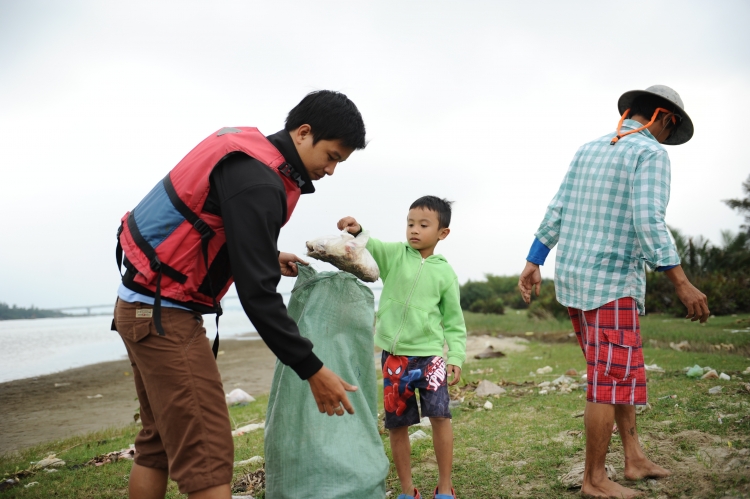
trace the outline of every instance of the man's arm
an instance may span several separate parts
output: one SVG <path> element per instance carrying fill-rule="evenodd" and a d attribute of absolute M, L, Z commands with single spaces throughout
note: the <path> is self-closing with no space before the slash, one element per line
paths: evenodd
<path fill-rule="evenodd" d="M 357 387 L 350 385 L 324 366 L 313 352 L 311 342 L 300 335 L 296 324 L 289 316 L 280 294 L 276 290 L 281 274 L 277 240 L 286 212 L 286 197 L 280 180 L 268 167 L 244 155 L 233 155 L 217 168 L 212 176 L 212 188 L 217 189 L 227 240 L 227 248 L 239 298 L 244 310 L 262 338 L 282 363 L 288 365 L 304 380 L 308 380 L 319 411 L 343 416 L 345 410 L 353 415 L 353 410 L 345 391 L 356 391 Z"/>

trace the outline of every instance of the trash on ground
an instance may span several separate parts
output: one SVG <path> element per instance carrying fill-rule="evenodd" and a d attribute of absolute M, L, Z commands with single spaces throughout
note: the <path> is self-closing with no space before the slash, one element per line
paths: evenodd
<path fill-rule="evenodd" d="M 581 375 L 581 380 L 584 382 L 588 381 L 587 380 L 587 373 L 585 373 Z"/>
<path fill-rule="evenodd" d="M 474 375 L 477 374 L 489 374 L 494 372 L 494 369 L 492 368 L 484 368 L 486 369 L 482 369 L 472 370 L 471 369 L 470 374 Z"/>
<path fill-rule="evenodd" d="M 533 336 L 534 334 L 534 332 L 528 331 L 530 332 L 525 332 L 525 335 L 528 336 Z"/>
<path fill-rule="evenodd" d="M 543 389 L 539 391 L 539 395 L 547 395 L 549 393 L 547 389 Z"/>
<path fill-rule="evenodd" d="M 676 399 L 677 397 L 677 395 L 675 394 L 671 395 L 668 395 L 657 398 L 660 400 L 669 399 Z"/>
<path fill-rule="evenodd" d="M 677 351 L 686 351 L 690 349 L 690 346 L 688 341 L 684 340 L 678 343 L 670 342 L 670 348 L 671 348 Z"/>
<path fill-rule="evenodd" d="M 647 372 L 652 372 L 663 373 L 666 371 L 655 363 L 650 365 L 646 364 L 644 367 Z"/>
<path fill-rule="evenodd" d="M 574 382 L 574 379 L 565 375 L 562 375 L 551 382 L 551 384 L 557 386 L 557 385 L 566 384 L 570 384 Z"/>
<path fill-rule="evenodd" d="M 708 391 L 709 394 L 713 395 L 720 394 L 722 391 L 723 387 L 721 386 L 717 386 L 710 388 Z"/>
<path fill-rule="evenodd" d="M 643 414 L 643 413 L 652 409 L 652 407 L 649 402 L 644 405 L 640 405 L 636 406 L 636 414 L 638 415 Z"/>
<path fill-rule="evenodd" d="M 491 410 L 493 409 L 493 405 L 488 399 L 483 406 L 483 408 L 486 410 Z"/>
<path fill-rule="evenodd" d="M 553 371 L 552 367 L 548 366 L 544 366 L 546 367 L 538 368 L 536 371 L 537 374 L 547 374 L 552 372 Z"/>
<path fill-rule="evenodd" d="M 581 488 L 583 481 L 583 477 L 585 464 L 582 461 L 581 463 L 575 464 L 568 473 L 559 478 L 560 480 L 565 487 L 570 488 Z M 614 467 L 610 465 L 605 465 L 607 476 L 610 480 L 616 480 L 616 472 Z"/>
<path fill-rule="evenodd" d="M 476 396 L 481 397 L 487 397 L 491 395 L 500 395 L 506 393 L 505 389 L 487 380 L 481 380 L 478 385 L 475 391 Z"/>
<path fill-rule="evenodd" d="M 265 489 L 265 469 L 262 468 L 252 472 L 238 476 L 232 483 L 231 488 L 233 493 L 254 493 L 259 492 Z M 241 496 L 232 496 L 235 497 L 240 497 L 243 499 L 253 499 L 252 496 L 243 495 Z"/>
<path fill-rule="evenodd" d="M 572 369 L 567 370 L 565 373 L 566 376 L 570 376 L 573 377 L 578 376 L 578 373 L 576 369 L 570 368 Z"/>
<path fill-rule="evenodd" d="M 238 388 L 231 391 L 230 393 L 225 395 L 227 405 L 230 406 L 236 405 L 243 406 L 255 401 L 253 397 L 241 389 Z"/>
<path fill-rule="evenodd" d="M 96 456 L 84 464 L 87 466 L 100 466 L 113 463 L 123 459 L 130 460 L 134 460 L 135 448 L 134 444 L 131 444 L 129 448 L 124 449 Z"/>
<path fill-rule="evenodd" d="M 696 364 L 692 367 L 687 369 L 686 375 L 691 378 L 695 378 L 700 377 L 703 375 L 703 368 Z"/>
<path fill-rule="evenodd" d="M 235 437 L 239 436 L 255 431 L 259 429 L 263 429 L 265 426 L 265 422 L 261 422 L 256 424 L 249 424 L 236 429 L 236 430 L 232 431 L 232 436 Z"/>
<path fill-rule="evenodd" d="M 63 383 L 54 383 L 54 387 L 56 388 L 59 387 L 63 387 L 68 386 L 72 383 L 65 382 Z"/>
<path fill-rule="evenodd" d="M 97 394 L 92 396 L 90 395 L 86 397 L 89 399 L 94 399 L 103 398 L 103 395 L 101 394 Z"/>
<path fill-rule="evenodd" d="M 483 351 L 473 356 L 476 359 L 480 359 L 495 358 L 504 357 L 505 355 L 503 352 L 494 350 L 494 348 L 490 345 Z"/>
<path fill-rule="evenodd" d="M 722 372 L 719 376 L 720 379 L 723 380 L 729 380 L 731 379 L 730 376 Z"/>
<path fill-rule="evenodd" d="M 30 488 L 34 486 L 39 485 L 39 482 L 34 481 L 24 485 L 24 488 Z"/>
<path fill-rule="evenodd" d="M 409 438 L 410 442 L 412 442 L 420 440 L 429 438 L 429 437 L 425 432 L 421 430 L 418 430 L 410 435 L 409 434 Z"/>
<path fill-rule="evenodd" d="M 364 231 L 355 237 L 346 230 L 337 235 L 322 237 L 306 242 L 307 250 L 307 256 L 330 263 L 340 270 L 348 272 L 366 282 L 375 282 L 379 277 L 379 268 L 373 257 L 366 248 L 369 237 L 369 231 Z"/>
<path fill-rule="evenodd" d="M 577 418 L 582 417 L 585 415 L 585 411 L 580 411 L 576 413 L 575 413 L 570 417 L 574 418 Z"/>
<path fill-rule="evenodd" d="M 750 367 L 749 367 L 745 369 L 741 374 L 746 375 L 750 375 Z"/>
<path fill-rule="evenodd" d="M 429 417 L 423 417 L 417 425 L 414 426 L 427 427 L 431 427 L 431 421 Z"/>
<path fill-rule="evenodd" d="M 531 371 L 528 376 L 530 377 L 534 377 L 536 376 L 536 372 L 535 374 L 533 371 Z"/>
<path fill-rule="evenodd" d="M 707 372 L 702 376 L 701 375 L 701 379 L 718 379 L 719 377 L 718 373 L 714 370 L 711 370 Z"/>
<path fill-rule="evenodd" d="M 254 456 L 248 459 L 235 462 L 233 466 L 236 468 L 245 466 L 249 465 L 253 465 L 260 464 L 264 462 L 264 458 L 261 456 Z"/>
<path fill-rule="evenodd" d="M 540 383 L 537 386 L 537 387 L 542 388 L 548 388 L 551 384 L 551 382 L 547 381 Z"/>
<path fill-rule="evenodd" d="M 66 462 L 58 458 L 57 458 L 55 454 L 50 454 L 48 457 L 37 462 L 31 462 L 31 470 L 38 470 L 50 467 L 60 467 L 65 466 Z"/>
<path fill-rule="evenodd" d="M 456 408 L 460 406 L 462 402 L 462 400 L 451 400 L 449 403 L 449 408 L 452 409 Z"/>
<path fill-rule="evenodd" d="M 711 367 L 709 366 L 704 366 L 703 368 L 703 372 L 706 373 L 710 371 L 715 370 Z"/>

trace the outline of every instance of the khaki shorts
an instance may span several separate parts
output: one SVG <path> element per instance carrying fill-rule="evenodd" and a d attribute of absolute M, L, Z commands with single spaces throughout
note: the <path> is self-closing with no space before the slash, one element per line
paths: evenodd
<path fill-rule="evenodd" d="M 145 467 L 168 470 L 169 475 L 178 485 L 180 492 L 184 494 L 195 492 L 211 487 L 230 483 L 232 478 L 234 453 L 230 422 L 220 375 L 200 315 L 186 310 L 162 307 L 162 324 L 166 335 L 159 337 L 151 317 L 152 305 L 129 303 L 118 299 L 115 309 L 115 326 L 125 344 L 132 367 L 143 427 L 135 441 L 135 463 Z"/>

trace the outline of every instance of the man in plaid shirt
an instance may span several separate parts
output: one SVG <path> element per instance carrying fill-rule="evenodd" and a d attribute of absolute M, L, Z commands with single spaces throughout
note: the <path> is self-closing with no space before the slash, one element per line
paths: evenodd
<path fill-rule="evenodd" d="M 587 403 L 584 419 L 586 430 L 586 459 L 582 494 L 597 497 L 635 497 L 638 493 L 609 480 L 605 468 L 605 459 L 615 419 L 621 436 L 625 455 L 625 478 L 632 480 L 667 477 L 670 472 L 649 460 L 641 449 L 636 431 L 635 405 L 646 405 L 646 382 L 638 317 L 644 313 L 645 285 L 644 263 L 653 270 L 666 272 L 692 320 L 705 322 L 709 315 L 706 296 L 689 282 L 680 265 L 680 259 L 664 219 L 670 193 L 670 161 L 663 144 L 675 145 L 687 142 L 693 136 L 693 125 L 678 94 L 668 86 L 656 85 L 644 90 L 629 91 L 619 98 L 618 107 L 621 117 L 616 134 L 610 133 L 581 147 L 576 154 L 558 192 L 554 197 L 538 230 L 519 281 L 519 288 L 525 301 L 530 302 L 532 290 L 538 295 L 542 277 L 539 270 L 551 248 L 558 244 L 555 278 L 557 300 L 568 308 L 577 337 L 587 361 Z"/>

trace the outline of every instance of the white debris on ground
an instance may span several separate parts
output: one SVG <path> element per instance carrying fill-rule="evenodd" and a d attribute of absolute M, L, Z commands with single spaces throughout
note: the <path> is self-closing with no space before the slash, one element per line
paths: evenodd
<path fill-rule="evenodd" d="M 553 368 L 549 366 L 544 366 L 546 367 L 538 368 L 536 371 L 536 373 L 541 375 L 551 373 L 553 370 Z"/>
<path fill-rule="evenodd" d="M 722 386 L 717 386 L 710 388 L 708 391 L 708 393 L 712 395 L 716 395 L 721 393 L 723 388 Z"/>
<path fill-rule="evenodd" d="M 487 401 L 486 401 L 483 407 L 486 410 L 491 410 L 493 409 L 493 405 L 489 400 Z"/>
<path fill-rule="evenodd" d="M 487 380 L 481 380 L 478 385 L 475 391 L 476 396 L 481 397 L 487 397 L 493 395 L 498 395 L 505 394 L 506 390 L 499 386 L 494 383 Z"/>
<path fill-rule="evenodd" d="M 65 466 L 66 462 L 58 458 L 57 458 L 55 454 L 50 454 L 48 457 L 37 462 L 31 462 L 30 464 L 32 465 L 30 469 L 34 470 L 38 470 L 47 468 L 52 467 L 60 467 Z"/>
<path fill-rule="evenodd" d="M 246 425 L 236 429 L 236 430 L 232 431 L 232 436 L 235 437 L 239 436 L 264 428 L 265 423 L 264 421 L 259 423 Z"/>
<path fill-rule="evenodd" d="M 429 418 L 430 417 L 423 417 L 417 425 L 414 426 L 425 427 L 431 427 L 431 422 Z"/>
<path fill-rule="evenodd" d="M 650 365 L 646 364 L 645 365 L 644 367 L 647 372 L 652 372 L 663 373 L 666 371 L 655 363 Z"/>
<path fill-rule="evenodd" d="M 235 462 L 233 466 L 236 468 L 245 466 L 249 465 L 253 465 L 260 464 L 264 463 L 264 458 L 261 456 L 254 456 L 248 459 Z"/>
<path fill-rule="evenodd" d="M 429 438 L 429 437 L 425 432 L 421 430 L 417 430 L 409 436 L 410 443 L 411 442 L 412 442 L 420 440 Z"/>
<path fill-rule="evenodd" d="M 241 389 L 238 388 L 231 391 L 230 393 L 225 395 L 226 402 L 228 406 L 238 405 L 243 406 L 255 401 L 254 397 L 253 397 Z"/>
<path fill-rule="evenodd" d="M 690 349 L 690 346 L 688 341 L 685 340 L 678 343 L 670 342 L 670 348 L 671 348 L 677 351 L 686 351 Z"/>

